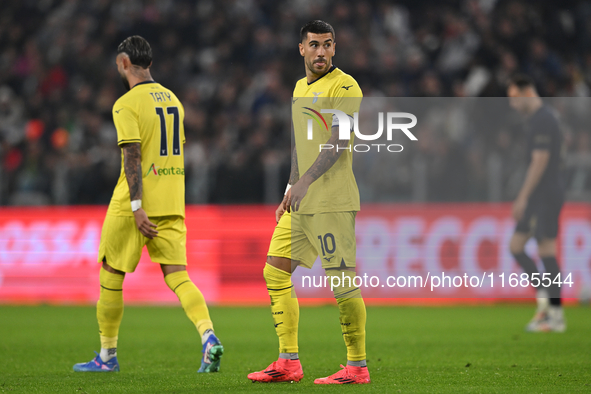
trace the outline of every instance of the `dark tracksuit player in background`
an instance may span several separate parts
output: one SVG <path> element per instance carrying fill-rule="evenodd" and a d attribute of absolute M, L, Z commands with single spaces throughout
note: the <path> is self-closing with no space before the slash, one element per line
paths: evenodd
<path fill-rule="evenodd" d="M 517 225 L 510 242 L 510 250 L 518 263 L 529 276 L 530 282 L 536 289 L 538 307 L 535 316 L 526 327 L 526 331 L 549 331 L 564 332 L 566 328 L 561 301 L 561 287 L 557 282 L 562 280 L 556 256 L 556 239 L 558 234 L 559 216 L 564 200 L 564 188 L 561 175 L 563 138 L 559 126 L 558 120 L 550 108 L 544 105 L 536 90 L 533 82 L 528 76 L 518 75 L 511 80 L 507 91 L 511 106 L 519 112 L 527 117 L 526 132 L 528 168 L 526 178 L 514 203 L 512 212 Z M 538 253 L 544 265 L 545 273 L 540 275 L 536 264 L 525 252 L 525 244 L 532 236 L 537 240 Z"/>

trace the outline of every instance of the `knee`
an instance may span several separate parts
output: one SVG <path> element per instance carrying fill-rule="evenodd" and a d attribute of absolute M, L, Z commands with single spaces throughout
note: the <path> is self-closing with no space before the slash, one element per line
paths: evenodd
<path fill-rule="evenodd" d="M 267 264 L 274 267 L 278 264 L 279 260 L 279 258 L 274 256 L 267 256 L 266 263 Z M 266 268 L 266 265 L 265 266 Z"/>
<path fill-rule="evenodd" d="M 181 271 L 186 271 L 186 266 L 182 265 L 178 265 L 160 264 L 163 275 L 165 277 L 170 274 Z"/>
<path fill-rule="evenodd" d="M 510 247 L 510 252 L 514 257 L 519 255 L 523 253 L 524 253 L 524 248 L 514 247 Z"/>
<path fill-rule="evenodd" d="M 107 263 L 106 259 L 107 258 L 103 259 L 102 268 L 106 271 L 110 273 L 120 275 L 125 276 L 125 272 L 118 270 L 112 267 Z"/>
<path fill-rule="evenodd" d="M 268 272 L 273 270 L 273 268 L 284 272 L 288 274 L 292 274 L 294 266 L 292 268 L 292 261 L 289 259 L 280 257 L 272 256 L 267 256 L 267 263 L 263 271 L 263 275 L 266 279 L 266 275 L 268 275 Z"/>
<path fill-rule="evenodd" d="M 326 271 L 335 299 L 340 299 L 361 298 L 361 293 L 359 287 L 355 286 L 355 273 L 356 272 L 344 269 L 331 269 Z"/>
<path fill-rule="evenodd" d="M 186 286 L 180 286 L 189 283 L 193 284 L 186 270 L 177 270 L 179 271 L 169 272 L 168 273 L 164 272 L 164 280 L 167 285 L 175 294 L 179 295 L 178 291 L 186 291 Z"/>
<path fill-rule="evenodd" d="M 509 247 L 510 253 L 514 256 L 524 253 L 525 249 L 525 242 L 522 240 L 515 237 L 513 237 L 510 242 Z"/>
<path fill-rule="evenodd" d="M 538 243 L 538 254 L 542 257 L 554 257 L 556 254 L 556 243 L 554 239 L 544 239 Z"/>

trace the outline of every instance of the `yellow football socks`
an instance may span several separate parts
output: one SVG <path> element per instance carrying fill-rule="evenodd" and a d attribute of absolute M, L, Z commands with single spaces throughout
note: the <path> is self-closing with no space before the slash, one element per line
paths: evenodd
<path fill-rule="evenodd" d="M 99 276 L 100 288 L 100 296 L 97 305 L 97 315 L 101 344 L 102 349 L 111 349 L 117 347 L 118 332 L 122 319 L 124 310 L 122 288 L 124 279 L 124 275 L 116 274 L 107 271 L 101 267 Z"/>
<path fill-rule="evenodd" d="M 279 353 L 298 353 L 298 347 L 299 304 L 291 280 L 291 274 L 267 264 L 266 263 L 263 273 L 267 286 L 271 301 L 271 309 L 275 327 L 279 340 Z"/>
<path fill-rule="evenodd" d="M 177 295 L 185 312 L 188 317 L 195 325 L 201 337 L 207 329 L 213 329 L 213 326 L 204 297 L 200 291 L 190 279 L 186 270 L 182 270 L 166 275 L 164 279 L 169 288 Z"/>
<path fill-rule="evenodd" d="M 365 305 L 359 288 L 353 285 L 354 271 L 344 270 L 326 270 L 326 274 L 334 285 L 339 284 L 339 286 L 334 287 L 333 291 L 339 307 L 340 317 L 340 322 L 344 340 L 347 348 L 347 357 L 348 361 L 361 361 L 366 359 L 365 338 L 366 312 Z M 331 276 L 336 276 L 339 280 L 332 280 Z"/>

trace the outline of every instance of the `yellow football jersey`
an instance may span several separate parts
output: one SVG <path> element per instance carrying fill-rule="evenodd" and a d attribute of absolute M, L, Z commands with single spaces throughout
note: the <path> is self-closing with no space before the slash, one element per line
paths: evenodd
<path fill-rule="evenodd" d="M 113 107 L 113 117 L 120 146 L 127 143 L 140 143 L 143 188 L 142 207 L 149 216 L 185 215 L 185 177 L 183 144 L 185 143 L 184 122 L 184 108 L 174 93 L 154 81 L 147 81 L 136 85 L 128 92 L 117 100 Z M 121 173 L 110 203 L 107 214 L 122 216 L 133 216 L 131 209 L 129 188 L 124 170 L 122 150 L 121 163 Z"/>
<path fill-rule="evenodd" d="M 292 117 L 300 178 L 308 170 L 318 157 L 321 144 L 326 144 L 331 136 L 332 114 L 321 113 L 321 109 L 338 109 L 353 118 L 355 112 L 359 112 L 362 96 L 362 92 L 354 78 L 333 66 L 329 72 L 309 85 L 306 78 L 299 80 L 294 89 L 292 101 Z M 343 152 L 335 164 L 310 186 L 306 195 L 302 201 L 298 213 L 307 214 L 350 211 L 359 211 L 360 207 L 359 193 L 352 168 L 352 146 L 354 142 L 354 133 L 351 132 L 349 146 Z"/>

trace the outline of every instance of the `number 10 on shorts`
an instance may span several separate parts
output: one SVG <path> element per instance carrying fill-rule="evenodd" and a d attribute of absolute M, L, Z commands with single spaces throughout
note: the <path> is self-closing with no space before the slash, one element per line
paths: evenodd
<path fill-rule="evenodd" d="M 324 255 L 325 257 L 327 253 L 330 254 L 334 253 L 336 249 L 336 242 L 333 234 L 331 233 L 326 233 L 323 238 L 321 235 L 318 235 L 318 239 L 319 239 L 323 257 Z"/>

